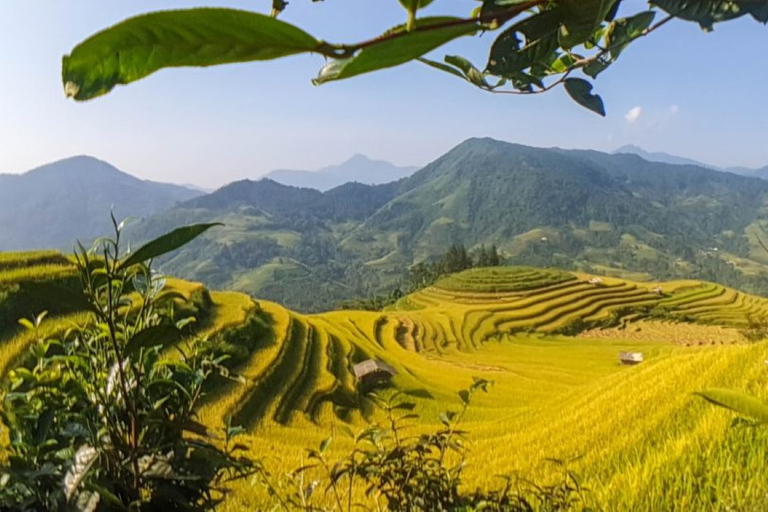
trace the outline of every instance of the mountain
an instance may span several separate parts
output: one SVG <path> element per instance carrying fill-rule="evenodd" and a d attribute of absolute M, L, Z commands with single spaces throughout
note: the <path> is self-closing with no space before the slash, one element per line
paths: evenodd
<path fill-rule="evenodd" d="M 20 175 L 0 174 L 0 250 L 5 251 L 51 248 L 71 249 L 77 238 L 85 241 L 110 232 L 110 209 L 120 219 L 130 216 L 145 217 L 162 211 L 199 195 L 197 191 L 175 185 L 143 181 L 120 171 L 106 162 L 87 156 L 78 156 L 48 164 Z"/>
<path fill-rule="evenodd" d="M 286 186 L 270 180 L 237 182 L 153 216 L 136 226 L 131 236 L 139 242 L 185 223 L 218 221 L 225 223 L 162 264 L 165 271 L 218 288 L 233 288 L 309 311 L 333 308 L 339 300 L 391 291 L 394 286 L 404 286 L 410 265 L 440 257 L 454 244 L 464 244 L 470 252 L 482 246 L 496 245 L 508 263 L 554 266 L 599 272 L 633 272 L 635 277 L 677 278 L 696 277 L 738 286 L 753 291 L 768 290 L 768 277 L 763 277 L 761 262 L 768 259 L 759 249 L 756 236 L 763 236 L 761 223 L 768 218 L 763 206 L 768 200 L 768 181 L 692 166 L 652 162 L 631 154 L 608 154 L 600 152 L 534 148 L 487 139 L 469 139 L 406 179 L 383 185 L 348 184 L 326 191 Z"/>
<path fill-rule="evenodd" d="M 662 152 L 649 152 L 638 146 L 629 144 L 621 147 L 613 151 L 613 154 L 634 154 L 648 161 L 678 165 L 690 165 L 715 170 L 725 171 L 731 173 L 768 180 L 768 166 L 759 169 L 734 166 L 723 168 L 691 159 Z"/>
<path fill-rule="evenodd" d="M 691 165 L 699 167 L 717 170 L 722 170 L 718 167 L 691 159 L 670 154 L 663 152 L 649 152 L 638 146 L 630 144 L 621 147 L 613 151 L 614 154 L 633 154 L 639 156 L 644 159 L 649 161 L 677 165 Z"/>
<path fill-rule="evenodd" d="M 755 177 L 762 179 L 768 180 L 768 166 L 758 169 L 739 167 L 730 167 L 726 169 L 729 172 L 742 175 L 744 176 Z"/>
<path fill-rule="evenodd" d="M 317 171 L 274 170 L 263 177 L 285 185 L 300 187 L 306 187 L 324 191 L 331 189 L 344 184 L 354 182 L 371 185 L 382 184 L 396 181 L 409 176 L 416 171 L 417 167 L 398 167 L 388 162 L 379 160 L 373 160 L 363 155 L 357 154 L 348 160 L 338 165 L 326 167 Z"/>

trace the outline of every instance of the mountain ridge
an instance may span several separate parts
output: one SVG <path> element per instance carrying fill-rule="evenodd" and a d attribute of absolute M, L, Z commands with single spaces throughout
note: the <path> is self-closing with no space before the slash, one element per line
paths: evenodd
<path fill-rule="evenodd" d="M 412 264 L 440 257 L 453 244 L 463 244 L 470 250 L 496 244 L 510 263 L 571 268 L 586 271 L 603 268 L 649 273 L 657 278 L 696 277 L 742 286 L 745 272 L 753 273 L 752 286 L 761 286 L 761 257 L 754 234 L 762 232 L 763 204 L 768 201 L 768 181 L 694 166 L 649 162 L 636 155 L 613 155 L 595 151 L 536 148 L 476 137 L 463 142 L 407 178 L 384 185 L 347 184 L 324 192 L 285 186 L 269 180 L 238 182 L 149 218 L 136 229 L 135 236 L 142 240 L 186 223 L 219 221 L 227 225 L 209 232 L 182 254 L 163 262 L 169 273 L 204 282 L 215 288 L 234 288 L 305 310 L 319 310 L 345 298 L 367 296 L 402 285 Z"/>

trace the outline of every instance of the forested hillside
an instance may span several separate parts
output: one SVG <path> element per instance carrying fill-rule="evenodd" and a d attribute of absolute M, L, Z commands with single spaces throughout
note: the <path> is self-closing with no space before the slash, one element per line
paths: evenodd
<path fill-rule="evenodd" d="M 562 267 L 626 275 L 639 279 L 683 277 L 696 277 L 742 287 L 754 292 L 768 291 L 768 280 L 760 272 L 759 261 L 765 257 L 759 247 L 768 182 L 699 167 L 650 162 L 635 155 L 534 148 L 487 139 L 469 139 L 405 180 L 378 186 L 348 184 L 326 192 L 284 186 L 268 180 L 235 182 L 209 195 L 194 199 L 140 223 L 133 232 L 134 239 L 145 239 L 184 223 L 216 221 L 226 223 L 163 265 L 167 271 L 217 287 L 239 289 L 304 310 L 326 310 L 345 298 L 368 295 L 404 285 L 410 265 L 440 257 L 451 245 L 462 244 L 470 250 L 495 244 L 508 262 Z"/>

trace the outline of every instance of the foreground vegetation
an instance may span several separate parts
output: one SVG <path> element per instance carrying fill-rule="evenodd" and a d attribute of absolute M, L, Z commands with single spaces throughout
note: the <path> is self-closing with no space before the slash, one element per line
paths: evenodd
<path fill-rule="evenodd" d="M 456 391 L 476 378 L 494 382 L 488 393 L 477 394 L 461 421 L 467 433 L 462 489 L 498 489 L 502 482 L 497 476 L 519 473 L 543 485 L 563 485 L 564 467 L 581 475 L 585 502 L 601 510 L 707 509 L 759 510 L 765 506 L 768 436 L 760 429 L 730 426 L 732 416 L 710 406 L 692 394 L 709 387 L 740 389 L 766 399 L 765 344 L 749 343 L 746 336 L 768 316 L 768 301 L 713 284 L 690 281 L 653 284 L 524 267 L 471 268 L 397 301 L 384 312 L 347 311 L 303 316 L 269 301 L 256 301 L 237 293 L 209 292 L 199 285 L 168 279 L 179 315 L 194 315 L 199 319 L 178 346 L 188 353 L 203 339 L 209 339 L 240 381 L 219 379 L 198 409 L 197 421 L 215 430 L 228 421 L 246 428 L 238 443 L 252 459 L 261 459 L 272 483 L 284 492 L 329 478 L 321 464 L 297 474 L 291 471 L 308 463 L 307 447 L 323 446 L 323 457 L 330 465 L 349 456 L 355 442 L 346 433 L 361 431 L 371 421 L 386 425 L 386 414 L 359 393 L 350 366 L 371 357 L 389 362 L 398 372 L 392 383 L 420 414 L 407 433 L 439 432 L 443 411 L 460 409 Z M 4 328 L 1 365 L 6 371 L 25 360 L 26 348 L 37 338 L 51 336 L 87 319 L 81 312 L 52 313 L 36 331 Z M 264 479 L 229 484 L 234 491 L 223 504 L 225 509 L 259 508 L 276 497 Z M 642 350 L 647 361 L 637 367 L 621 367 L 616 360 L 618 351 Z M 308 502 L 332 506 L 333 496 L 318 489 Z M 561 460 L 564 465 L 546 463 L 547 457 Z M 37 266 L 45 277 L 45 261 Z M 35 276 L 35 264 L 26 273 Z"/>

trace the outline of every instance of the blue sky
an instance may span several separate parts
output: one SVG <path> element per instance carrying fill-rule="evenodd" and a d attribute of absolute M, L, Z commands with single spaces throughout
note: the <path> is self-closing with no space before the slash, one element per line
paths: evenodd
<path fill-rule="evenodd" d="M 768 166 L 768 101 L 768 66 L 763 65 L 768 44 L 768 27 L 746 19 L 718 26 L 712 34 L 705 34 L 695 25 L 678 21 L 634 45 L 595 84 L 607 105 L 608 116 L 603 119 L 573 104 L 562 89 L 531 98 L 489 94 L 418 64 L 316 87 L 309 83 L 324 62 L 320 56 L 300 56 L 278 61 L 201 69 L 166 70 L 90 103 L 78 104 L 65 99 L 60 81 L 60 57 L 87 36 L 130 15 L 157 9 L 208 5 L 268 10 L 269 1 L 155 1 L 53 0 L 18 1 L 1 0 L 0 35 L 0 172 L 20 172 L 69 155 L 88 154 L 108 161 L 131 174 L 153 180 L 216 186 L 238 179 L 255 178 L 275 168 L 314 169 L 343 161 L 357 152 L 403 165 L 424 165 L 468 137 L 485 136 L 531 145 L 610 150 L 630 142 L 654 151 L 666 151 L 719 165 Z M 404 20 L 396 0 L 328 0 L 316 3 L 305 0 L 293 0 L 282 19 L 298 24 L 317 37 L 337 42 L 362 40 Z M 480 38 L 460 40 L 434 54 L 439 60 L 445 53 L 466 55 L 482 65 L 493 33 Z M 431 13 L 462 13 L 475 4 L 467 0 L 435 0 Z M 641 0 L 630 0 L 631 6 L 642 7 Z"/>

